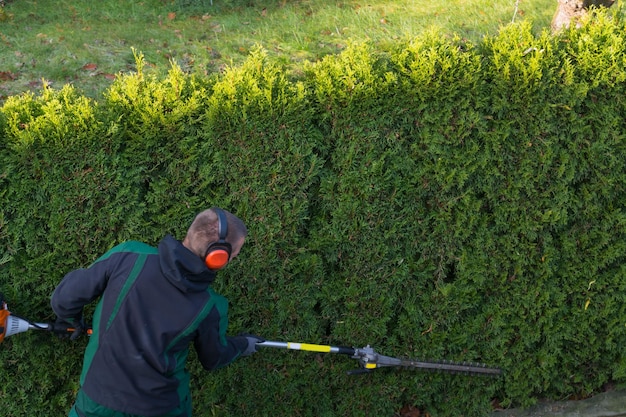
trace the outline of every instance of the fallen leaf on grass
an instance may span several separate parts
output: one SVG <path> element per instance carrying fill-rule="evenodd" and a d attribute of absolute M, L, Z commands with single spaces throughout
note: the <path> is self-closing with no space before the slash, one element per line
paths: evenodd
<path fill-rule="evenodd" d="M 108 80 L 115 80 L 116 76 L 116 75 L 108 73 L 100 72 L 93 72 L 88 75 L 91 77 L 102 77 Z"/>
<path fill-rule="evenodd" d="M 0 80 L 5 81 L 12 81 L 18 78 L 18 74 L 17 76 L 15 73 L 8 71 L 0 71 Z"/>
<path fill-rule="evenodd" d="M 97 64 L 93 63 L 88 63 L 83 66 L 82 69 L 86 71 L 93 71 L 97 69 Z"/>
<path fill-rule="evenodd" d="M 28 83 L 28 86 L 32 88 L 37 88 L 42 86 L 43 85 L 42 81 L 38 80 L 33 80 Z M 50 81 L 46 81 L 47 85 L 51 85 L 54 84 Z"/>
<path fill-rule="evenodd" d="M 420 417 L 421 414 L 419 409 L 414 407 L 410 405 L 405 405 L 400 411 L 400 416 L 403 417 Z"/>
<path fill-rule="evenodd" d="M 167 16 L 168 19 L 170 20 L 174 20 L 176 17 L 176 13 L 174 12 L 169 12 Z"/>
<path fill-rule="evenodd" d="M 502 410 L 504 409 L 500 403 L 499 400 L 494 398 L 491 403 L 492 409 L 495 410 Z"/>
<path fill-rule="evenodd" d="M 193 20 L 205 21 L 211 19 L 212 16 L 209 14 L 205 14 L 201 16 L 196 15 L 189 17 Z"/>

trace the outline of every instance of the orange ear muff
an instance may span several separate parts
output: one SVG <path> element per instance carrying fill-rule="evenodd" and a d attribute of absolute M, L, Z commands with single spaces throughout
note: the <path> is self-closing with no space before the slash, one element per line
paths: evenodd
<path fill-rule="evenodd" d="M 209 250 L 205 258 L 205 263 L 208 268 L 212 270 L 218 270 L 224 267 L 228 262 L 230 257 L 228 251 L 223 249 L 217 249 L 213 248 L 215 249 Z"/>
<path fill-rule="evenodd" d="M 207 267 L 212 270 L 218 270 L 224 267 L 229 261 L 232 249 L 230 244 L 225 241 L 228 231 L 227 221 L 225 213 L 220 208 L 212 208 L 218 216 L 218 241 L 210 244 L 207 249 L 205 256 L 205 263 Z"/>

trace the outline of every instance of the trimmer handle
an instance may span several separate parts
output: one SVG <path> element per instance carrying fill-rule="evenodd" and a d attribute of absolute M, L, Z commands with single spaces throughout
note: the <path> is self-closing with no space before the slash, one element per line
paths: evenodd
<path fill-rule="evenodd" d="M 70 335 L 75 332 L 75 327 L 68 323 L 63 323 L 58 322 L 54 323 L 39 324 L 35 323 L 34 326 L 41 325 L 45 329 L 53 332 L 59 335 Z M 93 331 L 91 328 L 87 328 L 85 331 L 86 334 L 90 336 L 92 335 Z"/>

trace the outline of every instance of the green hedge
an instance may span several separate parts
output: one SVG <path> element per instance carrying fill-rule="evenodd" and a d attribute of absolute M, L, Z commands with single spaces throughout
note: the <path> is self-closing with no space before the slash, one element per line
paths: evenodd
<path fill-rule="evenodd" d="M 503 406 L 527 406 L 542 398 L 582 397 L 601 391 L 606 383 L 626 383 L 626 265 L 626 138 L 626 25 L 620 14 L 599 15 L 580 29 L 553 35 L 533 35 L 528 24 L 512 25 L 477 44 L 432 33 L 378 51 L 366 43 L 353 43 L 342 54 L 307 64 L 295 75 L 269 60 L 260 48 L 242 65 L 205 79 L 187 75 L 175 66 L 162 80 L 145 71 L 142 54 L 136 53 L 138 73 L 120 76 L 99 102 L 87 99 L 70 86 L 9 98 L 0 109 L 0 285 L 14 312 L 41 321 L 54 319 L 47 302 L 54 287 L 68 270 L 87 265 L 117 242 L 136 238 L 155 245 L 166 232 L 181 239 L 197 211 L 215 204 L 239 214 L 249 225 L 250 237 L 240 257 L 222 273 L 215 287 L 231 300 L 231 333 L 248 330 L 272 339 L 362 347 L 368 343 L 387 355 L 490 363 L 506 370 L 503 379 L 491 379 L 407 371 L 381 371 L 365 376 L 346 376 L 357 364 L 346 357 L 269 349 L 217 372 L 205 373 L 191 360 L 196 415 L 391 416 L 410 404 L 437 416 L 484 415 L 495 401 Z M 85 341 L 69 343 L 38 332 L 8 338 L 0 349 L 0 405 L 6 416 L 65 415 L 74 397 Z"/>

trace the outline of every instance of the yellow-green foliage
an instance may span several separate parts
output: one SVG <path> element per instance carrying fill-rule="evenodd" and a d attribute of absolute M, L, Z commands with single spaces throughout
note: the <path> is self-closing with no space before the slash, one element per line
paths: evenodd
<path fill-rule="evenodd" d="M 559 398 L 597 393 L 607 382 L 626 383 L 626 308 L 623 302 L 626 289 L 626 121 L 626 27 L 621 16 L 601 14 L 580 29 L 534 36 L 527 25 L 512 25 L 477 45 L 432 33 L 376 51 L 367 43 L 353 43 L 342 54 L 307 64 L 293 77 L 257 49 L 244 64 L 207 79 L 188 76 L 175 66 L 163 80 L 147 74 L 137 53 L 138 73 L 119 77 L 100 104 L 86 99 L 70 87 L 10 98 L 0 110 L 0 287 L 16 312 L 40 321 L 53 319 L 47 301 L 53 288 L 68 270 L 87 265 L 114 244 L 132 237 L 155 245 L 166 232 L 181 238 L 197 210 L 221 204 L 246 219 L 251 235 L 240 257 L 221 274 L 215 287 L 231 300 L 231 332 L 250 331 L 272 339 L 359 346 L 369 344 L 388 355 L 489 363 L 504 368 L 504 378 L 495 380 L 405 371 L 383 371 L 356 378 L 344 374 L 356 365 L 350 358 L 268 350 L 207 375 L 192 361 L 196 415 L 392 416 L 408 403 L 426 410 L 434 416 L 483 415 L 495 398 L 504 406 L 532 404 L 537 398 Z M 83 342 L 70 343 L 39 333 L 11 337 L 0 347 L 0 408 L 9 416 L 64 415 L 76 392 Z"/>

